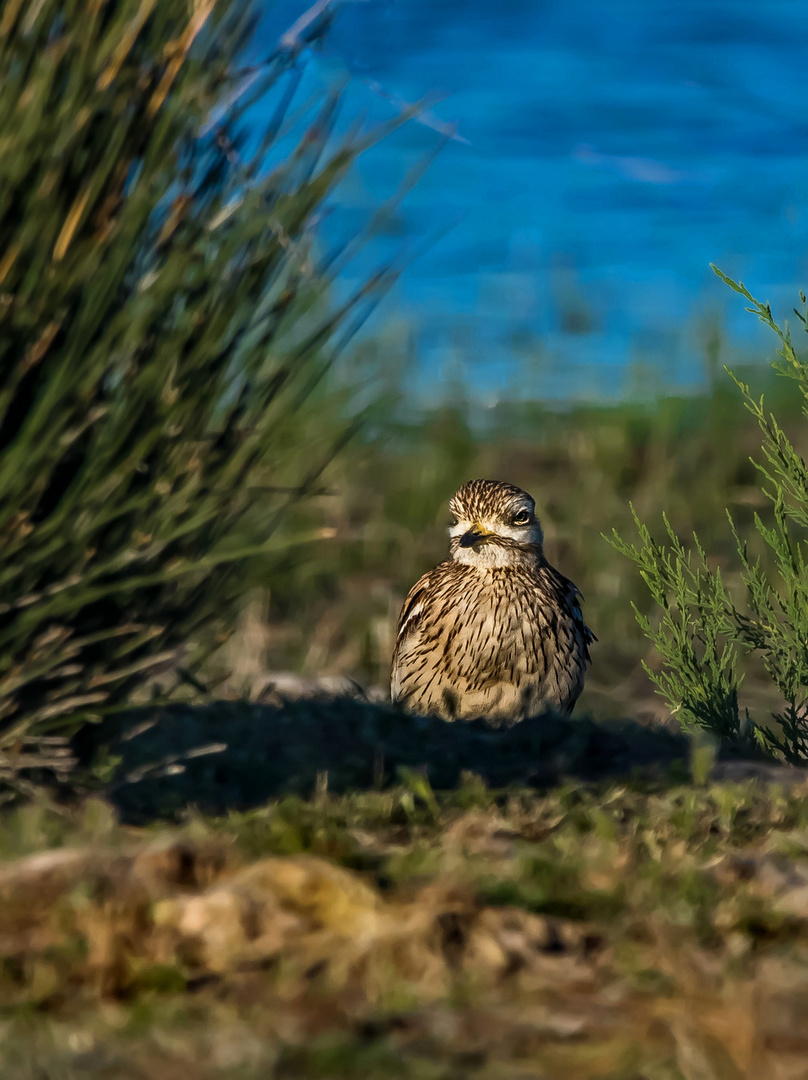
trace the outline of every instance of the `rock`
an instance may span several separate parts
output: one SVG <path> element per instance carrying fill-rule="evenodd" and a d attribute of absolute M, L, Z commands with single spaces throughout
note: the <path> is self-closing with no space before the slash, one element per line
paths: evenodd
<path fill-rule="evenodd" d="M 353 700 L 367 700 L 367 695 L 359 683 L 347 676 L 331 675 L 308 677 L 291 672 L 280 672 L 266 674 L 255 682 L 249 699 L 257 703 L 279 705 L 286 701 L 305 699 L 324 701 L 336 698 L 345 698 Z"/>

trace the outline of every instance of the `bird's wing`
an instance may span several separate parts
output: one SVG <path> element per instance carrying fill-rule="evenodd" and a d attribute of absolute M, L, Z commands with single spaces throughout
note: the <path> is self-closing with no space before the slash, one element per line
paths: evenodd
<path fill-rule="evenodd" d="M 395 652 L 397 652 L 406 638 L 416 631 L 420 624 L 424 608 L 424 603 L 429 590 L 431 573 L 428 573 L 416 582 L 405 599 L 399 619 L 396 638 Z"/>
<path fill-rule="evenodd" d="M 426 603 L 432 588 L 435 569 L 420 578 L 413 586 L 405 599 L 399 619 L 392 659 L 392 670 L 391 689 L 393 701 L 397 700 L 399 679 L 399 665 L 403 655 L 407 650 L 407 646 L 411 644 L 421 624 Z"/>
<path fill-rule="evenodd" d="M 593 632 L 586 624 L 584 620 L 581 604 L 583 599 L 583 595 L 576 585 L 566 578 L 567 594 L 566 599 L 574 621 L 579 627 L 585 642 L 587 649 L 587 660 L 588 658 L 588 646 L 592 643 L 598 640 L 596 636 Z"/>

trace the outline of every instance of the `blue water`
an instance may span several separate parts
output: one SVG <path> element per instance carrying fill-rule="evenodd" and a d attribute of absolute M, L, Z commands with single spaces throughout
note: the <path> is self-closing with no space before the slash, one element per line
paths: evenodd
<path fill-rule="evenodd" d="M 446 96 L 429 113 L 437 124 L 456 123 L 457 138 L 450 140 L 383 235 L 351 271 L 358 277 L 397 244 L 448 230 L 410 266 L 370 327 L 376 332 L 415 340 L 421 387 L 450 376 L 464 379 L 489 400 L 520 390 L 545 397 L 614 397 L 628 392 L 637 364 L 651 364 L 661 386 L 695 386 L 703 378 L 703 326 L 721 324 L 731 343 L 723 358 L 771 352 L 772 341 L 707 266 L 714 261 L 787 318 L 808 278 L 808 3 L 802 0 L 609 0 L 367 0 L 342 7 L 322 51 L 310 57 L 306 79 L 327 83 L 341 69 L 352 74 L 345 115 L 363 107 L 376 119 L 393 114 L 388 97 L 412 101 L 437 90 Z M 440 138 L 431 126 L 413 124 L 369 153 L 340 196 L 341 209 L 327 229 L 348 229 L 393 192 L 405 174 Z M 268 9 L 258 37 L 264 46 L 307 6 L 280 0 Z"/>

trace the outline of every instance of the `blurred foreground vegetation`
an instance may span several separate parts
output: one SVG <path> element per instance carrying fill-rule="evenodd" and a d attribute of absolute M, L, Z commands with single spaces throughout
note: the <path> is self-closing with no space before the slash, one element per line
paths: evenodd
<path fill-rule="evenodd" d="M 715 773 L 696 755 L 692 782 L 662 773 L 655 782 L 562 786 L 542 795 L 520 787 L 494 792 L 470 775 L 450 794 L 435 793 L 415 775 L 393 789 L 335 797 L 324 790 L 310 803 L 289 797 L 250 812 L 210 820 L 193 815 L 180 830 L 121 828 L 106 804 L 92 801 L 72 815 L 32 805 L 7 815 L 0 840 L 0 1071 L 6 1080 L 63 1077 L 169 1080 L 179 1077 L 459 1080 L 466 1077 L 590 1080 L 730 1080 L 804 1077 L 808 1050 L 804 1022 L 808 1001 L 808 807 L 804 776 L 793 770 L 771 780 Z"/>

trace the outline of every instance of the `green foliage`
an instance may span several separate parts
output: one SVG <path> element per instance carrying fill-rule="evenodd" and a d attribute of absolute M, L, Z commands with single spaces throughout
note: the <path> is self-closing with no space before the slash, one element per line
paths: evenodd
<path fill-rule="evenodd" d="M 295 62 L 304 43 L 287 41 L 254 71 L 237 72 L 236 63 L 252 27 L 247 0 L 126 0 L 85 4 L 46 0 L 33 5 L 5 4 L 0 15 L 0 506 L 0 778 L 16 776 L 28 765 L 67 769 L 59 733 L 126 698 L 145 676 L 183 655 L 190 666 L 231 622 L 244 588 L 238 567 L 246 555 L 264 552 L 287 507 L 313 491 L 323 466 L 346 437 L 343 424 L 314 432 L 310 403 L 336 348 L 387 278 L 385 270 L 336 309 L 328 303 L 328 280 L 312 263 L 312 234 L 319 208 L 355 158 L 384 131 L 333 137 L 338 96 L 328 97 L 305 130 L 296 131 L 288 112 L 299 76 Z M 261 99 L 270 118 L 257 148 L 248 143 L 242 118 Z"/>
<path fill-rule="evenodd" d="M 661 610 L 661 618 L 655 623 L 635 605 L 635 615 L 644 634 L 653 640 L 664 666 L 661 671 L 654 671 L 646 664 L 646 670 L 674 711 L 686 721 L 726 739 L 739 737 L 737 650 L 732 635 L 732 605 L 719 571 L 709 568 L 705 552 L 694 533 L 695 554 L 686 549 L 663 514 L 670 547 L 655 542 L 647 527 L 634 514 L 640 537 L 639 547 L 623 541 L 615 530 L 614 547 L 634 561 L 654 600 Z"/>
<path fill-rule="evenodd" d="M 696 726 L 730 741 L 752 736 L 765 750 L 779 754 L 792 764 L 808 761 L 808 568 L 805 530 L 808 526 L 808 466 L 774 415 L 765 409 L 763 397 L 754 398 L 748 386 L 730 373 L 763 435 L 763 461 L 754 463 L 761 479 L 762 495 L 772 509 L 767 521 L 758 511 L 752 518 L 767 557 L 751 553 L 749 544 L 727 511 L 741 566 L 744 602 L 726 587 L 720 569 L 710 565 L 704 548 L 694 533 L 692 550 L 685 547 L 665 516 L 668 542 L 657 542 L 635 512 L 640 544 L 628 543 L 614 530 L 612 545 L 635 564 L 661 613 L 653 621 L 635 606 L 637 621 L 656 649 L 663 666 L 647 669 L 656 686 L 685 727 Z M 795 382 L 801 395 L 803 417 L 808 416 L 808 364 L 797 355 L 787 323 L 783 330 L 775 321 L 769 304 L 757 301 L 742 284 L 736 283 L 716 269 L 718 276 L 750 303 L 748 309 L 777 335 L 779 346 L 774 372 Z M 759 721 L 739 706 L 739 690 L 743 679 L 742 658 L 749 653 L 757 654 L 784 704 L 772 713 L 772 723 Z M 808 330 L 804 309 L 798 316 Z"/>

